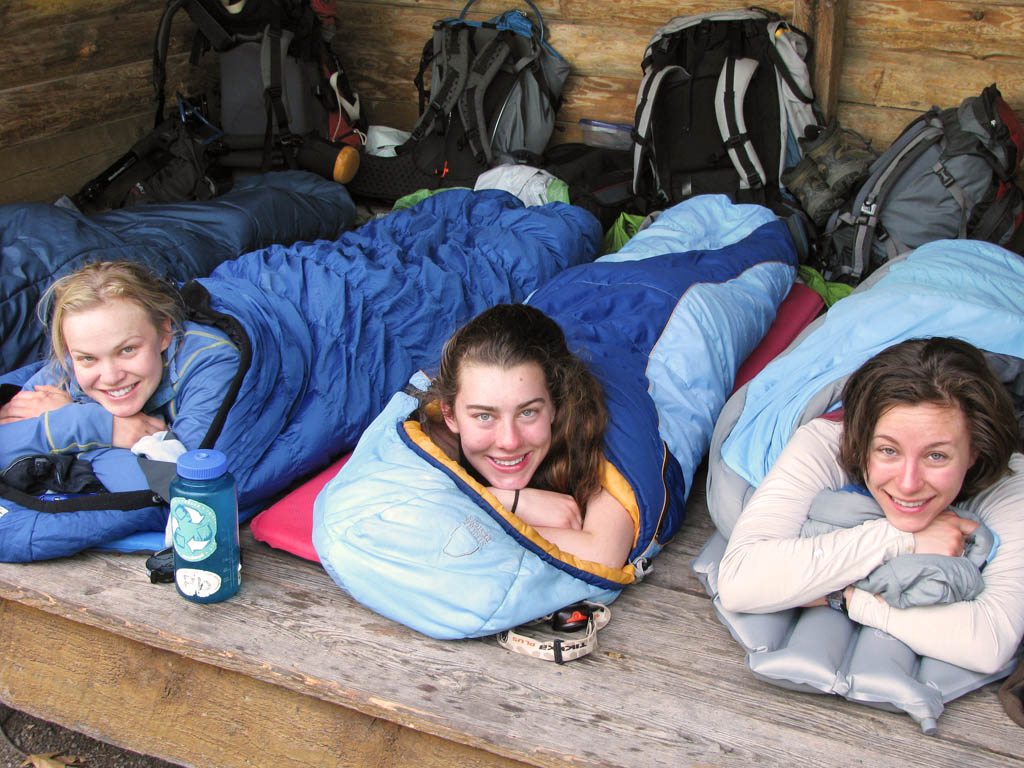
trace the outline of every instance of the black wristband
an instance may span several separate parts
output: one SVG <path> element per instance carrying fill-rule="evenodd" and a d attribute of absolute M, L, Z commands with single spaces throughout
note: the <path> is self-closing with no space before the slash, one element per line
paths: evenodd
<path fill-rule="evenodd" d="M 844 589 L 835 591 L 826 596 L 826 600 L 829 607 L 848 615 L 848 608 Z"/>
<path fill-rule="evenodd" d="M 510 515 L 515 515 L 518 504 L 520 491 L 517 488 L 514 493 L 514 499 L 513 504 L 510 510 Z"/>

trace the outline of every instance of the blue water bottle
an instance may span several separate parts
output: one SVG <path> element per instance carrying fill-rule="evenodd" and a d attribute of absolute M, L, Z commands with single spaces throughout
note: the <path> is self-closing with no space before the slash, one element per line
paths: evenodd
<path fill-rule="evenodd" d="M 170 508 L 175 584 L 180 595 L 193 602 L 208 603 L 223 601 L 237 593 L 240 583 L 240 559 L 236 486 L 234 478 L 227 470 L 227 458 L 221 451 L 200 449 L 185 452 L 177 459 L 177 476 L 170 484 L 171 497 Z"/>

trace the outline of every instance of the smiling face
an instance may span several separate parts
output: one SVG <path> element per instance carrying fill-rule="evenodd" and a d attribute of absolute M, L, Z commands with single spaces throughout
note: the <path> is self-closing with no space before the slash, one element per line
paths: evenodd
<path fill-rule="evenodd" d="M 459 437 L 464 455 L 469 462 L 492 487 L 511 490 L 525 488 L 549 451 L 555 410 L 541 366 L 531 362 L 507 368 L 495 365 L 464 362 L 459 372 L 457 393 L 452 405 L 442 405 L 442 412 L 449 428 Z"/>
<path fill-rule="evenodd" d="M 86 310 L 67 315 L 62 321 L 62 331 L 77 382 L 83 392 L 116 416 L 126 417 L 139 413 L 158 387 L 163 373 L 162 353 L 169 346 L 172 335 L 169 319 L 161 329 L 155 326 L 147 312 L 133 300 L 113 299 Z"/>
<path fill-rule="evenodd" d="M 910 532 L 921 531 L 951 505 L 960 492 L 966 474 L 976 457 L 971 448 L 968 421 L 959 406 L 948 406 L 932 403 L 921 403 L 914 405 L 897 405 L 884 412 L 877 422 L 869 448 L 864 473 L 868 490 L 882 508 L 889 522 L 899 530 Z"/>

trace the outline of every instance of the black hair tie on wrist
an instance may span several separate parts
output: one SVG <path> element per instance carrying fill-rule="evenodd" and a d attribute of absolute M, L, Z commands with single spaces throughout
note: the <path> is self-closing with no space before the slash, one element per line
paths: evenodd
<path fill-rule="evenodd" d="M 513 504 L 510 510 L 510 515 L 515 515 L 518 504 L 520 491 L 517 488 L 514 493 L 514 499 Z"/>

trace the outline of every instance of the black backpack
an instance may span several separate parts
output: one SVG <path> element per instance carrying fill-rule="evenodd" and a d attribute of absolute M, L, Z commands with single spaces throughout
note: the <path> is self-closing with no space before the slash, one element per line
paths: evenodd
<path fill-rule="evenodd" d="M 434 24 L 432 36 L 425 45 L 415 82 L 419 95 L 420 116 L 409 140 L 397 149 L 397 157 L 363 156 L 358 173 L 347 188 L 354 195 L 392 202 L 419 189 L 474 185 L 477 176 L 492 166 L 510 161 L 537 165 L 550 138 L 570 65 L 547 43 L 543 17 L 530 0 L 526 0 L 536 20 L 517 10 L 509 10 L 483 23 L 464 19 L 474 0 L 469 0 L 459 17 L 441 19 Z M 425 73 L 431 70 L 430 89 L 425 89 Z"/>
<path fill-rule="evenodd" d="M 154 47 L 153 72 L 156 106 L 155 127 L 99 175 L 87 182 L 71 199 L 80 210 L 89 213 L 137 205 L 211 198 L 230 190 L 236 175 L 285 167 L 311 170 L 329 178 L 336 177 L 335 162 L 344 144 L 361 145 L 366 125 L 344 72 L 329 43 L 333 18 L 320 18 L 308 0 L 240 0 L 227 7 L 218 0 L 169 0 L 159 23 Z M 186 96 L 177 93 L 177 102 L 166 116 L 166 67 L 171 21 L 182 8 L 196 24 L 191 60 L 194 65 L 206 50 L 219 52 L 221 87 L 219 118 L 208 105 L 206 95 Z"/>
<path fill-rule="evenodd" d="M 820 269 L 827 279 L 857 284 L 875 268 L 897 255 L 936 239 L 965 238 L 989 241 L 1020 252 L 1022 232 L 1019 226 L 1024 214 L 1024 195 L 1014 180 L 1024 149 L 1024 129 L 994 84 L 985 88 L 980 95 L 966 98 L 959 107 L 943 109 L 934 107 L 911 122 L 894 142 L 870 167 L 870 176 L 844 206 L 831 215 L 819 248 Z"/>
<path fill-rule="evenodd" d="M 134 144 L 128 151 L 94 178 L 88 181 L 71 199 L 79 210 L 90 214 L 112 209 L 126 208 L 144 204 L 176 202 L 188 200 L 205 200 L 228 191 L 232 184 L 230 175 L 214 163 L 208 142 L 220 132 L 209 120 L 204 99 L 192 100 L 179 96 L 176 114 L 168 117 Z"/>
<path fill-rule="evenodd" d="M 167 51 L 172 21 L 179 10 L 184 9 L 196 26 L 190 62 L 195 65 L 207 50 L 217 51 L 220 70 L 220 114 L 215 123 L 231 139 L 227 142 L 232 148 L 261 146 L 255 139 L 262 139 L 262 169 L 270 167 L 272 150 L 293 146 L 303 135 L 314 134 L 333 141 L 361 144 L 356 132 L 367 127 L 360 114 L 358 97 L 352 91 L 340 61 L 329 45 L 335 20 L 314 10 L 311 0 L 239 0 L 227 6 L 219 0 L 169 0 L 157 29 L 153 58 L 153 81 L 156 104 L 156 126 L 164 120 Z M 294 152 L 280 154 L 290 167 L 296 167 Z"/>
<path fill-rule="evenodd" d="M 780 172 L 801 158 L 797 138 L 804 135 L 804 127 L 822 122 L 816 113 L 806 60 L 810 45 L 807 35 L 784 22 L 778 14 L 756 8 L 745 10 L 676 17 L 653 34 L 642 61 L 644 76 L 638 94 L 634 125 L 633 193 L 655 207 L 665 207 L 702 193 L 725 193 L 737 202 L 754 202 L 772 206 L 781 200 Z"/>

